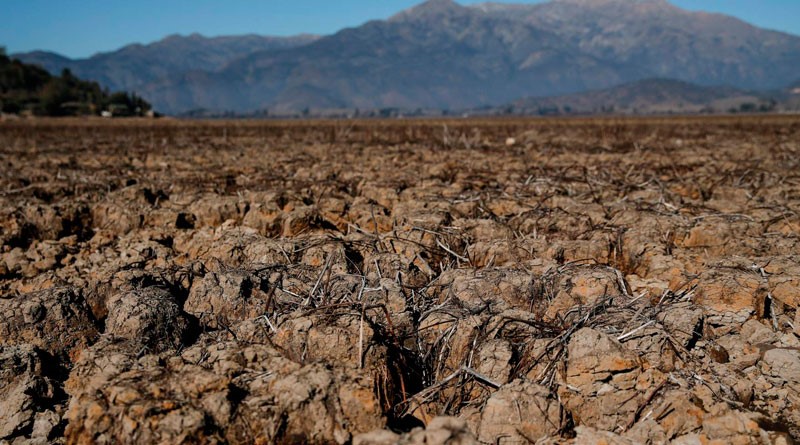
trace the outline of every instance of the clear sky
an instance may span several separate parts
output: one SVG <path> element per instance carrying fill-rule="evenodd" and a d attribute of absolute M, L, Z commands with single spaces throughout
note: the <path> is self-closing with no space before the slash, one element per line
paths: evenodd
<path fill-rule="evenodd" d="M 113 50 L 129 43 L 148 43 L 173 33 L 186 34 L 197 32 L 209 36 L 254 33 L 268 35 L 290 35 L 300 33 L 329 34 L 346 27 L 359 25 L 371 19 L 380 19 L 420 2 L 419 0 L 0 0 L 0 46 L 5 46 L 10 53 L 42 49 L 53 51 L 72 57 L 86 57 L 96 52 Z M 800 0 L 671 0 L 675 4 L 686 9 L 720 12 L 732 15 L 759 26 L 800 35 Z M 515 3 L 538 3 L 542 0 L 516 0 Z M 461 4 L 480 3 L 472 0 L 459 0 Z"/>

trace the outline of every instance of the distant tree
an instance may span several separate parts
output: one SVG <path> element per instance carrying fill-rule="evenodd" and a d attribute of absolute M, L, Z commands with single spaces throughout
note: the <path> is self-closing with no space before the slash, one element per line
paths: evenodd
<path fill-rule="evenodd" d="M 400 110 L 398 108 L 390 107 L 386 107 L 388 108 L 384 108 L 380 109 L 378 115 L 382 118 L 389 118 L 396 117 L 400 114 Z"/>
<path fill-rule="evenodd" d="M 66 82 L 61 78 L 53 78 L 48 81 L 42 90 L 40 97 L 40 105 L 39 114 L 43 114 L 51 116 L 59 116 L 64 114 L 62 104 L 73 100 L 70 90 Z"/>
<path fill-rule="evenodd" d="M 777 105 L 777 103 L 774 99 L 770 99 L 768 103 L 762 103 L 759 107 L 759 111 L 762 112 L 769 112 L 774 111 Z"/>
<path fill-rule="evenodd" d="M 557 106 L 551 105 L 547 105 L 549 106 L 543 106 L 538 108 L 538 114 L 543 116 L 552 115 L 557 115 L 559 114 L 559 110 Z"/>
<path fill-rule="evenodd" d="M 751 113 L 755 111 L 756 111 L 757 107 L 755 103 L 747 102 L 749 103 L 744 103 L 740 105 L 740 111 L 746 113 Z"/>
<path fill-rule="evenodd" d="M 111 94 L 105 102 L 104 108 L 112 109 L 111 111 L 118 115 L 142 115 L 151 109 L 150 104 L 134 93 L 116 92 Z"/>

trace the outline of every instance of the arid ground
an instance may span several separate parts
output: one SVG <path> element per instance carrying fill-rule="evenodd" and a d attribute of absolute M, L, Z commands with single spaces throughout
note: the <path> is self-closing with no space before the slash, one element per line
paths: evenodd
<path fill-rule="evenodd" d="M 794 443 L 800 433 L 800 117 L 764 117 L 523 120 L 232 122 L 41 120 L 0 122 L 0 443 L 337 443 L 341 444 L 598 443 Z"/>

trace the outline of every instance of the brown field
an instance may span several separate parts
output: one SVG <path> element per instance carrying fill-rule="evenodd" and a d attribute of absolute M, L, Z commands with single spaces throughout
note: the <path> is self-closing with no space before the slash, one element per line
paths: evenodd
<path fill-rule="evenodd" d="M 0 123 L 0 443 L 352 443 L 356 444 L 581 443 L 794 443 L 800 433 L 800 116 L 761 117 L 248 122 L 37 120 Z"/>

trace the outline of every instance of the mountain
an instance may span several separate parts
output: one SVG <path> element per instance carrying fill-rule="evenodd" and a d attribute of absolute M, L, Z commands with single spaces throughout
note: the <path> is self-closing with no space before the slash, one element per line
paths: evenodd
<path fill-rule="evenodd" d="M 800 37 L 762 29 L 728 16 L 681 10 L 665 0 L 556 0 L 535 5 L 483 4 L 465 7 L 449 0 L 431 0 L 383 20 L 376 20 L 301 44 L 241 51 L 219 63 L 198 59 L 194 66 L 182 61 L 179 69 L 163 68 L 184 53 L 152 48 L 150 54 L 164 54 L 163 63 L 139 62 L 136 56 L 122 57 L 124 50 L 88 59 L 77 72 L 111 85 L 123 84 L 151 99 L 159 110 L 175 113 L 193 109 L 248 111 L 267 109 L 278 112 L 331 109 L 429 108 L 458 109 L 508 103 L 522 97 L 564 95 L 654 78 L 671 78 L 704 86 L 728 85 L 745 90 L 777 89 L 795 80 L 800 69 Z M 111 70 L 111 66 L 125 66 L 124 70 Z"/>
<path fill-rule="evenodd" d="M 521 114 L 587 114 L 610 113 L 642 114 L 665 113 L 685 113 L 741 111 L 745 112 L 770 111 L 782 107 L 785 97 L 781 91 L 767 92 L 750 92 L 731 87 L 703 86 L 671 79 L 646 79 L 609 88 L 553 97 L 529 98 L 518 100 L 507 106 L 496 108 L 494 112 Z"/>
<path fill-rule="evenodd" d="M 214 73 L 191 73 L 169 84 L 160 85 L 147 97 L 158 97 L 168 109 L 179 109 L 189 102 L 203 108 L 245 110 L 267 108 L 283 111 L 311 108 L 461 108 L 475 105 L 500 103 L 528 94 L 581 90 L 596 83 L 617 83 L 621 80 L 618 69 L 608 62 L 584 55 L 570 46 L 564 46 L 557 36 L 513 20 L 489 17 L 477 10 L 463 7 L 446 0 L 433 0 L 384 21 L 373 21 L 357 28 L 347 29 L 304 46 L 290 50 L 261 52 L 243 58 Z M 564 70 L 568 66 L 581 68 L 573 70 Z"/>
<path fill-rule="evenodd" d="M 260 51 L 291 48 L 312 42 L 319 37 L 312 35 L 300 35 L 292 37 L 274 37 L 251 35 L 215 37 L 211 38 L 196 34 L 187 36 L 173 35 L 148 45 L 132 44 L 115 51 L 100 53 L 85 59 L 70 59 L 54 53 L 42 51 L 15 54 L 14 57 L 24 62 L 39 65 L 52 73 L 60 73 L 63 68 L 67 68 L 80 77 L 92 79 L 111 89 L 143 91 L 147 89 L 147 85 L 178 77 L 189 71 L 196 70 L 214 71 L 239 58 Z"/>
<path fill-rule="evenodd" d="M 582 52 L 620 64 L 633 64 L 647 70 L 647 77 L 675 78 L 704 85 L 731 85 L 748 89 L 765 89 L 782 87 L 796 78 L 800 52 L 800 37 L 758 28 L 730 16 L 701 12 L 691 12 L 675 7 L 665 0 L 557 0 L 532 6 L 486 4 L 476 6 L 494 17 L 510 17 L 551 32 L 579 47 Z"/>

